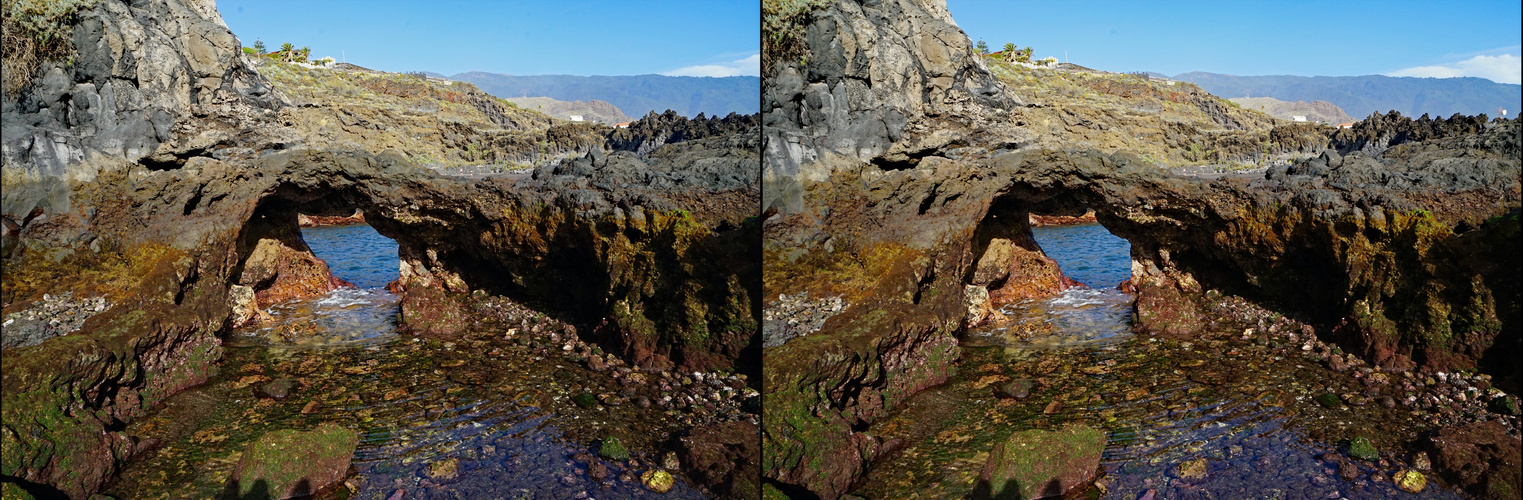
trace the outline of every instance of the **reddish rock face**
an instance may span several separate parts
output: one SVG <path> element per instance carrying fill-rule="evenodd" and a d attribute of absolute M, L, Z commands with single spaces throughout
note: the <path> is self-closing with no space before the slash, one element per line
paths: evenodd
<path fill-rule="evenodd" d="M 1491 500 L 1516 499 L 1523 490 L 1520 486 L 1520 475 L 1523 471 L 1523 439 L 1507 436 L 1507 430 L 1497 419 L 1441 429 L 1430 440 L 1435 471 L 1448 481 L 1465 489 L 1478 498 Z"/>
<path fill-rule="evenodd" d="M 688 437 L 681 438 L 682 452 L 682 461 L 688 473 L 722 498 L 757 498 L 759 490 L 761 447 L 759 429 L 756 425 L 746 421 L 735 421 L 694 428 Z"/>
<path fill-rule="evenodd" d="M 449 335 L 456 333 L 465 326 L 466 314 L 462 306 L 438 287 L 421 286 L 408 287 L 400 303 L 401 313 L 401 324 L 414 334 Z"/>

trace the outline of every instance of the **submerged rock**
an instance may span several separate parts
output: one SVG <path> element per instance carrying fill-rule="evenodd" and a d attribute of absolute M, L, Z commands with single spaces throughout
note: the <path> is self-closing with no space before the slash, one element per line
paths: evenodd
<path fill-rule="evenodd" d="M 980 476 L 979 492 L 987 492 L 989 497 L 1045 498 L 1063 495 L 1093 478 L 1099 466 L 1100 456 L 1105 444 L 1104 432 L 1083 425 L 1071 424 L 1057 431 L 1030 430 L 1018 432 L 996 444 L 984 466 Z"/>
<path fill-rule="evenodd" d="M 627 461 L 631 457 L 628 451 L 616 437 L 609 436 L 604 438 L 600 444 L 599 451 L 599 455 L 610 460 L 621 461 Z"/>
<path fill-rule="evenodd" d="M 1419 472 L 1412 470 L 1404 470 L 1397 473 L 1392 479 L 1398 487 L 1404 491 L 1411 493 L 1419 493 L 1425 489 L 1427 481 L 1425 476 Z"/>
<path fill-rule="evenodd" d="M 446 459 L 439 460 L 430 464 L 427 471 L 428 477 L 436 481 L 447 481 L 458 477 L 460 460 L 454 456 Z"/>
<path fill-rule="evenodd" d="M 1179 463 L 1173 468 L 1170 471 L 1173 476 L 1190 482 L 1197 482 L 1203 479 L 1207 476 L 1208 468 L 1208 461 L 1204 458 L 1197 458 Z"/>
<path fill-rule="evenodd" d="M 1359 436 L 1352 439 L 1349 446 L 1349 456 L 1367 461 L 1373 461 L 1378 460 L 1379 456 L 1378 452 L 1367 438 Z"/>
<path fill-rule="evenodd" d="M 674 483 L 674 479 L 672 475 L 665 470 L 653 469 L 645 472 L 640 476 L 643 484 L 652 491 L 659 493 L 665 493 L 671 490 Z"/>
<path fill-rule="evenodd" d="M 253 498 L 262 493 L 269 494 L 268 498 L 284 499 L 311 495 L 337 483 L 346 475 L 359 440 L 357 432 L 332 423 L 325 423 L 310 431 L 283 430 L 267 433 L 249 445 L 240 459 L 226 490 L 242 498 Z"/>
<path fill-rule="evenodd" d="M 1034 384 L 1030 379 L 1016 379 L 996 387 L 995 394 L 1000 397 L 1021 400 L 1027 399 Z"/>

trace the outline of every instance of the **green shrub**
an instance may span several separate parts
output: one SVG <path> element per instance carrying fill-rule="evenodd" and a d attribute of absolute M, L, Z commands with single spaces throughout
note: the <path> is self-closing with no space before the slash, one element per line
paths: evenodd
<path fill-rule="evenodd" d="M 73 25 L 77 22 L 77 12 L 96 6 L 100 0 L 0 0 L 0 15 L 4 16 L 0 24 L 0 54 L 3 76 L 3 90 L 5 96 L 15 96 L 29 84 L 44 61 L 62 61 L 71 58 L 74 53 L 71 37 Z"/>
<path fill-rule="evenodd" d="M 796 64 L 806 61 L 808 56 L 808 49 L 805 37 L 805 28 L 810 20 L 810 11 L 817 9 L 824 8 L 830 4 L 831 0 L 762 0 L 762 26 L 763 30 L 762 57 L 762 66 L 763 74 L 770 74 L 776 64 Z"/>

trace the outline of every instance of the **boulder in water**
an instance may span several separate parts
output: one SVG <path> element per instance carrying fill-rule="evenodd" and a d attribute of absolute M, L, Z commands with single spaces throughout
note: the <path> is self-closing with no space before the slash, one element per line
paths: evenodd
<path fill-rule="evenodd" d="M 1032 430 L 1017 432 L 994 447 L 982 471 L 980 485 L 974 495 L 985 494 L 995 498 L 1014 497 L 1034 499 L 1061 496 L 1093 478 L 1099 466 L 1100 456 L 1105 444 L 1104 432 L 1083 425 L 1071 424 L 1056 431 Z"/>

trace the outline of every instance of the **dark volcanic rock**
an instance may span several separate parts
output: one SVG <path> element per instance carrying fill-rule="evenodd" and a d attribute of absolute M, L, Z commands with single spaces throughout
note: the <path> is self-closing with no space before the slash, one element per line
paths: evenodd
<path fill-rule="evenodd" d="M 642 118 L 633 122 L 626 128 L 615 128 L 607 134 L 608 148 L 618 151 L 628 151 L 643 156 L 663 145 L 714 136 L 752 132 L 757 128 L 759 116 L 732 113 L 725 117 L 706 117 L 701 113 L 691 120 L 671 110 L 661 114 L 652 111 Z"/>

